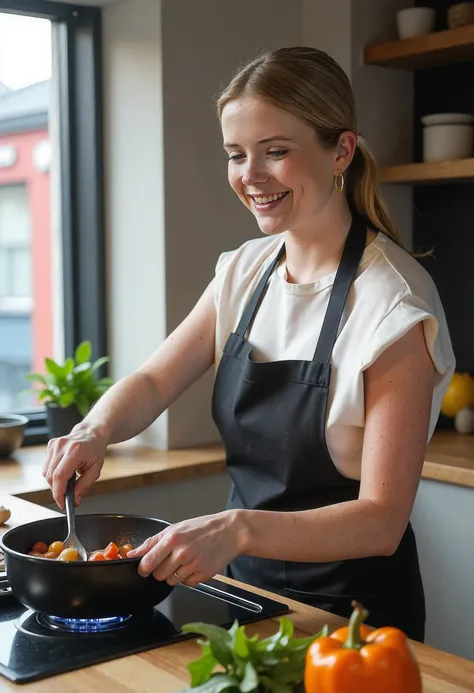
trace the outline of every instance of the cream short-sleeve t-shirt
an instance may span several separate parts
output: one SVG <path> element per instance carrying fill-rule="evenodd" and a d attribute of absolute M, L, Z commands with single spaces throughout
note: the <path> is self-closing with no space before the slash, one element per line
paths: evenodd
<path fill-rule="evenodd" d="M 326 440 L 333 462 L 341 473 L 350 478 L 360 479 L 364 423 L 364 392 L 363 371 L 371 365 L 387 347 L 394 343 L 416 324 L 422 320 L 428 349 L 436 370 L 428 440 L 434 431 L 443 397 L 455 368 L 455 360 L 444 311 L 435 285 L 429 274 L 417 261 L 380 231 L 374 240 L 366 247 L 353 285 L 350 291 L 332 356 L 332 369 L 326 425 Z M 284 261 L 273 273 L 248 336 L 253 347 L 252 361 L 312 360 L 335 277 L 335 272 L 308 284 L 294 284 L 286 281 L 286 269 Z M 215 360 L 217 369 L 228 335 L 236 329 L 243 311 L 265 270 L 277 254 L 283 242 L 282 234 L 248 241 L 237 249 L 221 254 L 216 265 L 215 285 L 216 325 Z"/>

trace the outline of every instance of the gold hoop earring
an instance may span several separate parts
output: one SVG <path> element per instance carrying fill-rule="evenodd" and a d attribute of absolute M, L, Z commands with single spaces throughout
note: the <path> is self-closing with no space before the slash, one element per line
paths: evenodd
<path fill-rule="evenodd" d="M 336 192 L 341 193 L 344 187 L 344 178 L 343 173 L 341 169 L 338 169 L 337 175 L 335 176 L 335 180 L 334 185 Z"/>

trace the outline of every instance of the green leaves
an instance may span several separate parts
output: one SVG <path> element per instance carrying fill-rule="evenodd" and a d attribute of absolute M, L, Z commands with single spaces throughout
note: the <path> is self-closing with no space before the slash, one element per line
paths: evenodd
<path fill-rule="evenodd" d="M 192 693 L 223 693 L 227 691 L 231 693 L 239 690 L 238 686 L 239 684 L 238 680 L 233 677 L 226 674 L 215 674 L 205 683 L 197 687 L 192 689 Z"/>
<path fill-rule="evenodd" d="M 279 619 L 279 631 L 266 639 L 260 639 L 257 634 L 250 638 L 246 635 L 245 628 L 236 621 L 228 631 L 212 624 L 198 623 L 190 623 L 183 626 L 182 631 L 203 635 L 207 640 L 199 640 L 202 652 L 200 657 L 188 665 L 191 678 L 191 688 L 181 693 L 294 693 L 302 685 L 307 651 L 310 644 L 316 639 L 328 633 L 327 625 L 318 635 L 306 638 L 293 638 L 294 628 L 292 621 L 285 616 Z"/>
<path fill-rule="evenodd" d="M 89 341 L 83 341 L 76 348 L 74 357 L 77 364 L 81 364 L 86 362 L 90 360 L 92 353 L 91 345 Z"/>
<path fill-rule="evenodd" d="M 216 664 L 220 664 L 225 667 L 229 666 L 233 662 L 231 649 L 232 643 L 232 639 L 230 634 L 224 629 L 213 624 L 197 623 L 190 623 L 182 627 L 183 632 L 192 632 L 203 635 L 208 638 L 210 649 L 215 660 Z"/>
<path fill-rule="evenodd" d="M 114 382 L 112 378 L 106 377 L 97 380 L 96 373 L 103 365 L 109 361 L 109 357 L 102 357 L 91 363 L 92 349 L 90 342 L 86 340 L 80 343 L 75 350 L 73 358 L 69 358 L 61 365 L 49 357 L 45 358 L 45 374 L 33 373 L 24 376 L 27 380 L 39 386 L 39 388 L 28 391 L 37 394 L 39 401 L 46 403 L 52 403 L 64 408 L 75 405 L 82 417 L 86 416 L 89 411 Z"/>

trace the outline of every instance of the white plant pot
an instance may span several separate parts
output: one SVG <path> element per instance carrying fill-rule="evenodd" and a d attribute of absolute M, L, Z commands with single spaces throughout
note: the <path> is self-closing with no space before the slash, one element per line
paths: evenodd
<path fill-rule="evenodd" d="M 435 25 L 436 11 L 428 7 L 414 7 L 398 11 L 396 15 L 397 19 L 397 26 L 399 38 L 404 39 L 428 34 L 432 32 Z"/>
<path fill-rule="evenodd" d="M 423 138 L 423 158 L 425 162 L 435 162 L 456 160 L 471 157 L 473 153 L 474 135 L 474 117 L 468 114 L 432 114 L 421 118 L 424 125 Z"/>

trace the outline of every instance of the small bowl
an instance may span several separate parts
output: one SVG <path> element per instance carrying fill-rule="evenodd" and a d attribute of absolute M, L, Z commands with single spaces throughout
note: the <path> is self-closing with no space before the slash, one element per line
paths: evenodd
<path fill-rule="evenodd" d="M 452 5 L 448 8 L 447 14 L 448 26 L 450 30 L 458 27 L 469 25 L 474 23 L 474 2 L 466 2 L 463 3 Z"/>
<path fill-rule="evenodd" d="M 429 7 L 413 7 L 398 11 L 396 15 L 397 19 L 397 23 L 398 35 L 401 40 L 418 36 L 426 35 L 432 33 L 435 25 L 436 11 Z"/>
<path fill-rule="evenodd" d="M 28 420 L 25 416 L 19 415 L 0 415 L 0 458 L 4 458 L 7 457 L 20 447 L 23 442 L 24 436 L 24 430 Z"/>

